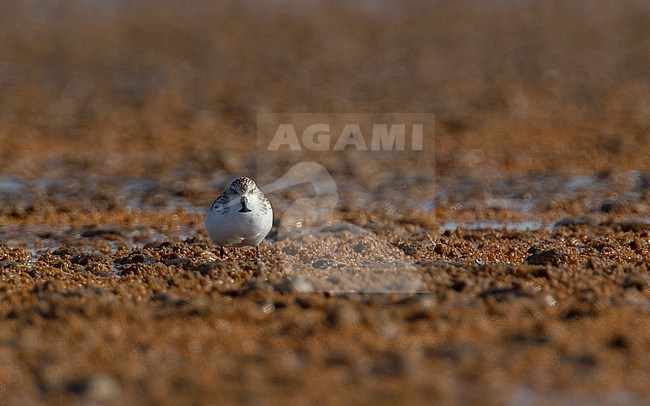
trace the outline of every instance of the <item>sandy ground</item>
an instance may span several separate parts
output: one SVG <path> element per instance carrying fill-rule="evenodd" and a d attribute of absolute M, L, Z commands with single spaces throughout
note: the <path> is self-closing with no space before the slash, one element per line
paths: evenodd
<path fill-rule="evenodd" d="M 29 2 L 5 2 L 0 10 L 0 404 L 44 404 L 348 403 L 533 404 L 647 404 L 650 400 L 650 59 L 650 9 L 640 2 L 572 4 L 558 2 L 481 5 L 475 2 L 407 3 L 398 9 L 383 2 L 262 7 L 239 4 L 206 5 L 88 3 L 79 1 L 36 7 Z M 267 153 L 256 126 L 257 112 L 435 112 L 435 131 L 424 152 Z M 336 186 L 323 196 L 307 184 L 276 188 L 267 193 L 276 211 L 274 226 L 257 260 L 252 249 L 230 249 L 222 259 L 202 226 L 208 206 L 234 176 L 249 175 L 266 188 L 298 162 L 319 162 Z"/>

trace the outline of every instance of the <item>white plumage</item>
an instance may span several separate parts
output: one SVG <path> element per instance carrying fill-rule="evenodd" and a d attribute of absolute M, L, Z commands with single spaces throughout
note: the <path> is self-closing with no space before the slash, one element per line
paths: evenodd
<path fill-rule="evenodd" d="M 259 245 L 272 228 L 273 218 L 273 212 L 270 202 L 257 186 L 254 181 L 246 177 L 241 177 L 234 180 L 226 190 L 213 202 L 210 211 L 205 220 L 205 226 L 213 242 L 221 247 L 221 256 L 224 252 L 223 247 L 233 247 L 252 246 L 256 247 L 259 257 Z"/>

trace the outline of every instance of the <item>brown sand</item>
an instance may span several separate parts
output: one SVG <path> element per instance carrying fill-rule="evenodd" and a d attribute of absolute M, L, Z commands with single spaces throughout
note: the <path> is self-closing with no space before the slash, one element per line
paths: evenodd
<path fill-rule="evenodd" d="M 464 2 L 409 3 L 397 9 L 379 2 L 372 7 L 333 4 L 255 9 L 241 5 L 160 5 L 145 1 L 130 7 L 68 1 L 45 9 L 7 1 L 0 9 L 0 403 L 262 403 L 647 404 L 650 400 L 650 131 L 650 9 L 640 2 L 574 4 L 525 2 L 507 7 Z M 229 179 L 239 175 L 276 176 L 289 168 L 295 155 L 264 155 L 264 169 L 257 168 L 255 125 L 257 111 L 314 112 L 432 112 L 436 114 L 435 150 L 423 161 L 405 153 L 386 157 L 349 153 L 323 162 L 338 184 L 338 204 L 325 225 L 281 229 L 289 203 L 312 192 L 298 188 L 269 194 L 276 211 L 276 224 L 258 262 L 252 250 L 232 250 L 222 259 L 203 228 L 204 210 Z"/>

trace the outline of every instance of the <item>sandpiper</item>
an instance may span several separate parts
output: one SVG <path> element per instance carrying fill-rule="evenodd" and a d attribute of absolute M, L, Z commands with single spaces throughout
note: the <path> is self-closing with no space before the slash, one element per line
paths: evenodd
<path fill-rule="evenodd" d="M 210 211 L 205 220 L 205 225 L 209 235 L 214 243 L 220 246 L 220 256 L 224 257 L 224 247 L 235 247 L 252 246 L 256 247 L 257 257 L 260 257 L 259 245 L 271 230 L 273 221 L 273 210 L 269 201 L 251 178 L 241 177 L 232 181 L 230 185 L 212 204 Z"/>

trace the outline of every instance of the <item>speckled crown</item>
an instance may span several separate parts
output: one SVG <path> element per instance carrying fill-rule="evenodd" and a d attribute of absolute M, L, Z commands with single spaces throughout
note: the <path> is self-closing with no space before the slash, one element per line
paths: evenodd
<path fill-rule="evenodd" d="M 257 190 L 257 186 L 253 180 L 247 177 L 239 177 L 231 182 L 230 188 L 237 192 L 242 193 L 248 193 Z"/>

